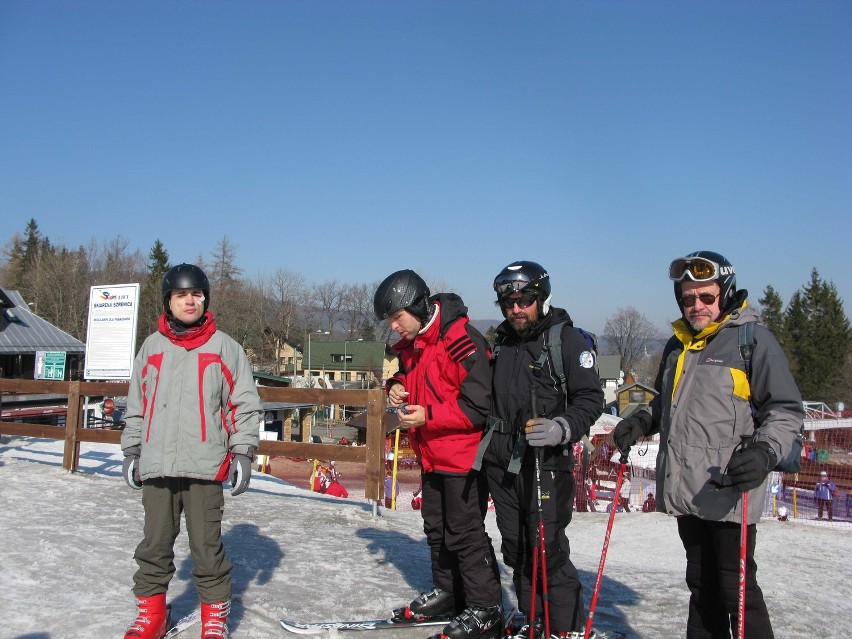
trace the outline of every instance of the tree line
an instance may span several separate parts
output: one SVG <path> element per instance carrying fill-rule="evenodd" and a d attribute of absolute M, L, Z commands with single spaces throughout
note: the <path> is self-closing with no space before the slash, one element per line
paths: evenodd
<path fill-rule="evenodd" d="M 211 283 L 211 306 L 218 326 L 244 346 L 260 370 L 277 371 L 274 348 L 283 340 L 302 349 L 308 332 L 328 331 L 331 339 L 388 340 L 392 335 L 386 321 L 376 322 L 373 312 L 373 294 L 379 282 L 353 284 L 332 280 L 312 283 L 299 273 L 284 268 L 246 279 L 237 261 L 237 247 L 225 235 L 207 256 L 200 254 L 194 262 L 205 271 Z M 71 249 L 42 235 L 35 219 L 31 219 L 22 233 L 16 231 L 3 248 L 0 282 L 4 288 L 18 290 L 39 316 L 84 342 L 86 338 L 89 291 L 91 286 L 140 282 L 140 295 L 137 346 L 157 328 L 157 319 L 163 308 L 161 284 L 164 273 L 173 266 L 165 245 L 158 239 L 146 255 L 129 247 L 129 241 L 121 237 L 97 241 Z M 788 359 L 804 399 L 829 403 L 852 401 L 852 329 L 834 284 L 823 280 L 814 268 L 809 282 L 795 292 L 786 308 L 778 292 L 769 284 L 758 300 L 765 324 L 774 332 Z M 602 354 L 619 354 L 623 370 L 646 384 L 653 382 L 663 341 L 668 338 L 634 307 L 620 308 L 607 320 L 603 335 Z M 433 292 L 452 290 L 443 282 L 429 282 Z M 487 336 L 493 340 L 493 326 Z"/>

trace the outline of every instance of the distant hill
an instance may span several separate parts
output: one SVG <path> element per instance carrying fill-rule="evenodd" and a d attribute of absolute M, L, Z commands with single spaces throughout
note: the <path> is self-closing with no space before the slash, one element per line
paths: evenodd
<path fill-rule="evenodd" d="M 471 319 L 470 324 L 478 330 L 484 335 L 485 335 L 491 326 L 496 327 L 503 321 L 503 317 L 498 319 L 489 319 L 479 320 Z"/>

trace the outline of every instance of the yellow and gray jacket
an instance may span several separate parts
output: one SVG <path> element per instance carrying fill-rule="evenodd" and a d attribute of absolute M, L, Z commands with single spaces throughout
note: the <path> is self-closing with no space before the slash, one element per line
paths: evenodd
<path fill-rule="evenodd" d="M 754 326 L 755 342 L 751 359 L 751 373 L 748 377 L 739 349 L 738 332 L 740 324 L 759 321 L 758 314 L 745 303 L 719 322 L 713 323 L 695 335 L 683 319 L 673 322 L 674 335 L 667 344 L 655 384 L 658 395 L 651 403 L 643 420 L 647 434 L 661 433 L 657 464 L 657 510 L 674 515 L 693 515 L 712 521 L 741 521 L 740 493 L 733 489 L 717 489 L 710 480 L 725 472 L 728 461 L 743 436 L 754 435 L 754 440 L 769 443 L 779 460 L 788 454 L 802 425 L 804 414 L 801 397 L 781 348 L 769 330 L 759 323 Z M 761 516 L 765 483 L 751 492 L 756 496 L 750 502 L 748 521 L 754 524 Z"/>

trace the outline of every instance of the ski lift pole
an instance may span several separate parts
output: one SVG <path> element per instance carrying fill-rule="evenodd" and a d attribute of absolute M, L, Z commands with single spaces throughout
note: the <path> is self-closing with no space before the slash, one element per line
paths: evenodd
<path fill-rule="evenodd" d="M 628 460 L 627 453 L 622 453 L 619 462 L 619 466 L 610 514 L 605 535 L 597 576 L 591 599 L 589 612 L 584 635 L 584 639 L 590 639 L 598 596 L 600 591 L 609 543 L 614 520 L 617 509 L 616 503 L 616 499 L 619 499 L 620 491 L 626 466 Z"/>
<path fill-rule="evenodd" d="M 545 637 L 550 637 L 549 598 L 546 561 L 545 532 L 543 518 L 541 482 L 541 467 L 542 451 L 540 447 L 535 450 L 535 488 L 536 492 L 538 521 L 537 528 L 537 542 L 533 549 L 532 568 L 532 581 L 530 611 L 530 639 L 534 639 L 535 633 L 535 614 L 537 595 L 538 569 L 540 563 L 541 575 L 541 597 L 542 595 Z M 532 419 L 538 417 L 537 410 L 537 400 L 535 388 L 533 385 L 530 389 L 530 396 Z"/>

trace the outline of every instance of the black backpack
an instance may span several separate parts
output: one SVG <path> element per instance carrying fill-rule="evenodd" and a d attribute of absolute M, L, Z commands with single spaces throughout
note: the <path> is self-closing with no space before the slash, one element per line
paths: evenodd
<path fill-rule="evenodd" d="M 751 357 L 755 342 L 754 335 L 754 321 L 744 323 L 739 326 L 738 343 L 740 354 L 744 364 L 744 369 L 750 385 L 751 379 Z M 803 449 L 804 423 L 802 425 L 789 454 L 777 461 L 772 471 L 788 473 L 798 473 L 801 469 L 801 456 Z M 756 409 L 750 398 L 753 420 L 756 416 Z M 758 425 L 755 419 L 755 430 Z"/>

